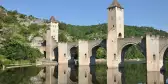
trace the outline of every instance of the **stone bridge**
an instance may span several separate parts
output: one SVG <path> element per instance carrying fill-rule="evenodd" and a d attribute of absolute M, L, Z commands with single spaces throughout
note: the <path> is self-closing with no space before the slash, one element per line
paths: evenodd
<path fill-rule="evenodd" d="M 128 49 L 130 47 L 133 45 L 137 45 L 139 49 L 145 57 L 147 61 L 147 69 L 150 71 L 158 71 L 163 68 L 164 61 L 163 61 L 168 49 L 168 38 L 152 35 L 149 34 L 145 36 L 147 37 L 141 37 L 123 38 L 118 38 L 117 41 L 118 45 L 117 46 L 117 52 L 114 54 L 108 59 L 107 58 L 107 62 L 112 64 L 112 65 L 108 67 L 118 67 L 123 65 L 125 53 Z M 99 47 L 102 47 L 106 49 L 111 46 L 107 46 L 107 44 L 106 40 L 99 40 L 85 41 L 81 41 L 81 40 L 77 42 L 67 43 L 61 43 L 52 41 L 55 43 L 50 42 L 50 44 L 53 44 L 53 48 L 52 46 L 51 49 L 45 49 L 47 53 L 48 51 L 47 58 L 48 59 L 53 60 L 57 60 L 59 64 L 71 64 L 75 62 L 75 56 L 77 56 L 76 59 L 78 58 L 79 65 L 95 65 L 95 60 L 96 52 Z M 113 59 L 109 61 L 111 62 L 108 62 L 109 59 Z M 113 48 L 112 49 L 113 51 Z M 53 54 L 50 54 L 51 53 Z"/>
<path fill-rule="evenodd" d="M 96 52 L 99 47 L 104 47 L 102 48 L 106 49 L 106 40 L 100 40 L 86 41 L 70 42 L 66 43 L 60 42 L 61 43 L 57 42 L 52 41 L 54 40 L 46 41 L 47 43 L 45 44 L 49 44 L 49 46 L 49 47 L 46 46 L 47 49 L 45 49 L 46 51 L 46 59 L 50 60 L 54 60 L 58 61 L 59 64 L 73 64 L 78 57 L 79 66 L 80 65 L 95 65 L 95 62 Z M 50 46 L 51 44 L 54 46 Z M 48 42 L 49 41 L 49 43 Z"/>
<path fill-rule="evenodd" d="M 59 42 L 58 36 L 59 26 L 59 22 L 55 20 L 56 19 L 52 16 L 50 20 L 49 26 L 46 35 L 46 46 L 42 47 L 41 46 L 39 47 L 41 51 L 45 51 L 46 55 L 46 59 L 51 60 L 55 60 L 60 64 L 70 64 L 75 63 L 74 59 L 78 59 L 79 65 L 95 65 L 95 61 L 96 51 L 99 47 L 104 47 L 107 51 L 107 64 L 108 68 L 113 68 L 122 66 L 124 62 L 124 56 L 129 47 L 133 45 L 138 45 L 139 49 L 146 58 L 147 67 L 147 71 L 160 71 L 160 69 L 164 69 L 164 62 L 163 60 L 167 53 L 168 49 L 168 38 L 164 37 L 161 37 L 157 35 L 146 34 L 146 36 L 142 37 L 140 37 L 124 38 L 124 9 L 119 3 L 117 0 L 114 0 L 112 4 L 107 8 L 108 12 L 108 24 L 107 39 L 103 40 L 84 41 L 80 40 L 77 42 L 69 42 L 65 43 Z"/>

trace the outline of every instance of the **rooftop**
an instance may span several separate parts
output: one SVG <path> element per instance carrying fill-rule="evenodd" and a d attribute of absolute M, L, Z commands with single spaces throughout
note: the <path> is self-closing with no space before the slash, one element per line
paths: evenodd
<path fill-rule="evenodd" d="M 53 15 L 52 17 L 51 15 L 50 22 L 54 23 L 58 23 L 58 22 Z"/>
<path fill-rule="evenodd" d="M 117 7 L 123 9 L 123 8 L 118 1 L 119 0 L 113 0 L 113 2 L 108 8 L 108 9 L 111 8 Z"/>

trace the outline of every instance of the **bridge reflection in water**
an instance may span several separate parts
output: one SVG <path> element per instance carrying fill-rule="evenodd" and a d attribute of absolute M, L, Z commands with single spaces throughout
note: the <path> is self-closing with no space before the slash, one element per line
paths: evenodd
<path fill-rule="evenodd" d="M 126 76 L 124 71 L 121 69 L 115 68 L 109 69 L 105 69 L 104 73 L 106 73 L 106 77 L 105 74 L 101 76 L 97 76 L 96 73 L 96 67 L 94 66 L 79 66 L 79 67 L 72 65 L 73 66 L 64 65 L 60 65 L 58 66 L 47 66 L 41 71 L 45 74 L 44 81 L 45 84 L 126 84 L 131 81 L 126 81 L 125 78 L 129 76 Z M 145 82 L 139 81 L 139 83 L 144 84 L 165 84 L 164 78 L 165 78 L 163 74 L 159 72 L 146 72 L 144 77 L 146 77 L 146 81 Z M 133 82 L 136 78 L 138 79 L 137 75 L 130 77 Z M 103 81 L 101 80 L 106 79 Z M 128 83 L 130 84 L 134 83 L 132 82 L 133 83 Z M 101 79 L 102 78 L 104 79 Z M 100 82 L 101 81 L 103 82 Z"/>

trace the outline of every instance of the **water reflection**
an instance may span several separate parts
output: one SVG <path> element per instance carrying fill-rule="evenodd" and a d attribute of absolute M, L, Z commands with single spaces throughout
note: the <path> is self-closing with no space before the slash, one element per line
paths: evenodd
<path fill-rule="evenodd" d="M 57 81 L 58 77 L 56 73 L 58 73 L 56 71 L 57 67 L 55 66 L 46 66 L 45 71 L 45 83 L 48 84 L 55 84 L 59 81 L 58 80 Z"/>
<path fill-rule="evenodd" d="M 117 68 L 107 69 L 106 66 L 78 66 L 80 67 L 75 66 L 61 65 L 57 67 L 53 66 L 49 66 L 45 67 L 46 69 L 46 79 L 45 84 L 147 84 L 164 84 L 164 75 L 159 72 L 149 72 L 143 71 L 139 68 L 143 68 L 142 69 L 145 67 L 141 66 L 136 67 L 133 65 L 132 64 L 130 69 L 130 66 L 126 66 L 126 67 L 121 69 Z M 104 68 L 101 68 L 102 67 Z M 56 76 L 57 75 L 59 76 Z"/>
<path fill-rule="evenodd" d="M 167 80 L 168 73 L 167 72 L 163 74 L 159 72 L 146 72 L 145 65 L 146 64 L 128 64 L 123 68 L 118 69 L 120 68 L 107 69 L 107 67 L 103 65 L 89 66 L 77 66 L 71 65 L 73 66 L 64 65 L 54 66 L 36 67 L 32 67 L 22 68 L 12 69 L 0 72 L 0 84 L 165 84 Z"/>
<path fill-rule="evenodd" d="M 147 84 L 164 84 L 164 75 L 159 72 L 147 72 Z"/>

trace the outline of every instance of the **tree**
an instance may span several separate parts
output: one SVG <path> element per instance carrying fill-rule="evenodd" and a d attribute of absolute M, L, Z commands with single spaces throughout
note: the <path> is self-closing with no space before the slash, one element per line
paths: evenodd
<path fill-rule="evenodd" d="M 106 57 L 106 50 L 104 48 L 100 47 L 101 48 L 98 48 L 97 52 L 96 52 L 97 54 L 96 58 L 99 59 L 107 58 Z"/>
<path fill-rule="evenodd" d="M 5 56 L 7 59 L 14 60 L 30 60 L 31 62 L 35 62 L 36 59 L 42 56 L 42 55 L 38 49 L 31 48 L 31 47 L 27 45 L 21 44 L 14 40 L 10 40 L 3 42 L 3 44 L 4 45 L 0 50 L 0 54 Z"/>
<path fill-rule="evenodd" d="M 63 32 L 59 34 L 59 41 L 62 42 L 67 42 L 68 40 L 66 37 L 64 32 Z"/>
<path fill-rule="evenodd" d="M 25 19 L 26 15 L 22 14 L 21 13 L 19 17 L 23 19 Z"/>

